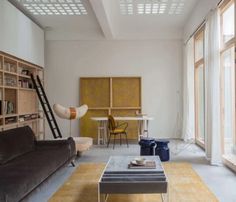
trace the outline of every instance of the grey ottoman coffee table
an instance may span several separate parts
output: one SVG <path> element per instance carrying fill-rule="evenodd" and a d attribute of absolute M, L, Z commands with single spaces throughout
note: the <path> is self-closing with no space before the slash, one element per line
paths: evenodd
<path fill-rule="evenodd" d="M 152 168 L 144 169 L 143 168 L 129 169 L 128 166 L 131 161 L 134 160 L 135 156 L 111 156 L 103 172 L 99 181 L 98 188 L 98 201 L 102 202 L 106 201 L 108 195 L 111 194 L 161 194 L 162 198 L 162 201 L 169 201 L 168 192 L 168 181 L 163 168 L 160 160 L 158 156 L 143 156 L 148 161 L 155 161 L 156 165 L 156 168 Z"/>

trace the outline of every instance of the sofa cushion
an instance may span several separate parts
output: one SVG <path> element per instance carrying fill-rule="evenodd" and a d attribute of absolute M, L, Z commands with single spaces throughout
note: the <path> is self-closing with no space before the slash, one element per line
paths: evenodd
<path fill-rule="evenodd" d="M 21 156 L 6 164 L 0 166 L 0 201 L 8 202 L 9 201 L 14 202 L 19 201 L 27 195 L 48 177 L 52 174 L 59 168 L 65 164 L 70 158 L 70 152 L 68 144 L 64 144 L 57 145 L 55 144 L 50 147 L 38 148 L 34 151 Z"/>
<path fill-rule="evenodd" d="M 1 132 L 0 133 L 0 165 L 4 164 L 17 157 L 22 155 L 35 149 L 35 137 L 33 132 L 29 126 L 24 126 L 26 127 L 17 128 Z"/>

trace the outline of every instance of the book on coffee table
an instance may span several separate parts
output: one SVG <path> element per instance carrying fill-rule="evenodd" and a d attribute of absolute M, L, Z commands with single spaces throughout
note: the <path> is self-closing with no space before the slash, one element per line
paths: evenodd
<path fill-rule="evenodd" d="M 131 169 L 155 169 L 156 167 L 156 162 L 154 161 L 145 161 L 144 164 L 135 164 L 131 162 L 129 163 L 128 168 Z"/>

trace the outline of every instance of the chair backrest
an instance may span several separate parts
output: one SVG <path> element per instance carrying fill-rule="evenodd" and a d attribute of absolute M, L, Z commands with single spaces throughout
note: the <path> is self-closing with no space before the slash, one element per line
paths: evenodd
<path fill-rule="evenodd" d="M 108 126 L 109 130 L 114 130 L 116 127 L 115 121 L 113 116 L 109 115 L 108 118 Z"/>

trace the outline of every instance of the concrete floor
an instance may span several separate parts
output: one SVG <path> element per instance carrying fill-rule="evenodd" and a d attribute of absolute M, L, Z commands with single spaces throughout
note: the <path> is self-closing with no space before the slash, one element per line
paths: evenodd
<path fill-rule="evenodd" d="M 191 163 L 194 169 L 217 197 L 221 202 L 236 202 L 236 175 L 231 171 L 225 167 L 210 166 L 208 162 L 205 158 L 203 150 L 193 144 L 189 145 L 181 141 L 174 140 L 170 142 L 171 156 L 171 161 L 176 162 L 187 162 Z M 85 153 L 81 157 L 76 160 L 76 166 L 79 166 L 80 163 L 87 162 L 107 162 L 107 161 L 111 155 L 132 155 L 137 156 L 139 153 L 139 147 L 137 144 L 133 144 L 128 148 L 124 145 L 117 145 L 115 149 L 109 148 L 104 147 L 106 146 L 95 146 L 89 151 Z M 46 202 L 52 195 L 63 183 L 71 174 L 75 168 L 69 166 L 62 169 L 54 175 L 42 185 L 33 192 L 25 201 L 34 202 Z"/>

